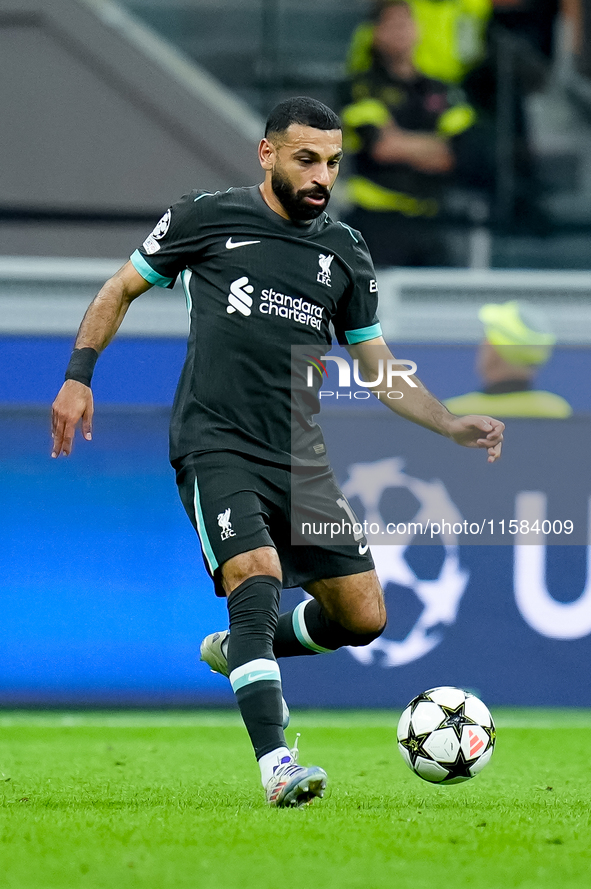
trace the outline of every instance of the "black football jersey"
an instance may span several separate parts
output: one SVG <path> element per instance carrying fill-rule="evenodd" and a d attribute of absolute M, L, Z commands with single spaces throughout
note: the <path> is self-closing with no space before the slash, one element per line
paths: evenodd
<path fill-rule="evenodd" d="M 313 465 L 324 455 L 322 436 L 313 416 L 319 411 L 319 373 L 311 386 L 306 362 L 330 350 L 333 329 L 340 344 L 358 343 L 382 335 L 376 315 L 377 287 L 371 258 L 360 234 L 325 214 L 310 223 L 296 223 L 282 218 L 267 206 L 257 186 L 213 194 L 193 191 L 171 207 L 130 260 L 148 282 L 170 288 L 180 274 L 191 319 L 187 355 L 175 396 L 170 428 L 170 456 L 173 461 L 192 452 L 231 450 L 283 465 L 297 463 Z"/>

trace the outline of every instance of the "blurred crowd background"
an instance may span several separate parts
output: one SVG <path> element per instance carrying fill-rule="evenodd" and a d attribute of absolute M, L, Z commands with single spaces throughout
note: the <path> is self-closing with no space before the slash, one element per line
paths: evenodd
<path fill-rule="evenodd" d="M 115 256 L 136 239 L 163 204 L 191 186 L 249 181 L 256 173 L 249 155 L 261 120 L 276 102 L 293 94 L 310 94 L 345 114 L 350 183 L 336 192 L 332 212 L 365 223 L 379 265 L 562 269 L 589 269 L 591 236 L 591 9 L 588 0 L 387 0 L 119 0 L 58 0 L 49 7 L 33 3 L 2 0 L 0 25 L 6 89 L 2 99 L 4 169 L 0 174 L 0 231 L 5 255 Z M 173 95 L 149 67 L 158 68 L 201 99 L 192 104 Z M 396 230 L 399 249 L 388 250 L 374 230 Z M 244 140 L 214 126 L 219 115 L 231 117 Z M 438 156 L 427 144 L 418 134 L 441 143 Z M 396 127 L 399 142 L 387 144 L 388 127 Z M 14 231 L 26 222 L 31 239 Z M 208 94 L 213 113 L 203 115 Z"/>
<path fill-rule="evenodd" d="M 408 0 L 417 31 L 413 57 L 417 72 L 447 85 L 452 103 L 467 102 L 474 108 L 477 134 L 472 140 L 451 139 L 458 144 L 457 153 L 442 178 L 440 218 L 446 220 L 447 243 L 439 244 L 430 258 L 423 255 L 392 256 L 392 265 L 464 265 L 487 263 L 481 239 L 467 237 L 471 228 L 491 232 L 489 263 L 496 267 L 589 268 L 591 233 L 591 8 L 587 0 Z M 390 3 L 359 0 L 262 0 L 255 2 L 192 0 L 125 0 L 124 6 L 172 42 L 264 117 L 274 103 L 291 94 L 311 94 L 338 110 L 380 68 L 398 29 L 402 33 L 405 23 L 397 13 L 383 29 L 382 57 L 372 44 L 372 32 Z M 425 131 L 428 125 L 415 111 L 404 122 L 405 129 Z M 368 93 L 375 97 L 379 86 L 372 83 Z"/>
<path fill-rule="evenodd" d="M 269 110 L 287 95 L 310 94 L 341 112 L 347 157 L 332 197 L 331 214 L 362 230 L 380 273 L 381 321 L 388 338 L 409 342 L 478 342 L 483 332 L 477 315 L 482 304 L 522 300 L 539 304 L 557 344 L 583 344 L 591 341 L 591 306 L 587 271 L 591 268 L 591 9 L 585 0 L 178 0 L 0 0 L 0 47 L 5 88 L 0 93 L 0 309 L 0 333 L 73 335 L 84 308 L 103 279 L 141 243 L 169 204 L 195 186 L 215 191 L 260 180 L 256 149 Z M 121 334 L 183 337 L 187 326 L 180 301 L 162 293 L 147 296 L 125 322 Z"/>

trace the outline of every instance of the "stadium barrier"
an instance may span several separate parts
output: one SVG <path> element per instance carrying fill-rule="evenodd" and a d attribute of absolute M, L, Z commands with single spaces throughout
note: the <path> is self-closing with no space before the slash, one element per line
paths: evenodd
<path fill-rule="evenodd" d="M 478 318 L 478 308 L 485 302 L 500 302 L 519 297 L 543 306 L 559 342 L 563 344 L 587 344 L 591 342 L 591 278 L 588 272 L 484 269 L 393 269 L 379 272 L 380 317 L 386 338 L 400 342 L 476 343 L 483 333 Z M 26 257 L 0 257 L 0 335 L 74 336 L 86 307 L 104 281 L 122 265 L 126 258 L 97 260 Z M 172 292 L 155 287 L 133 303 L 122 325 L 121 334 L 128 337 L 187 337 L 187 319 L 182 286 L 178 284 Z"/>

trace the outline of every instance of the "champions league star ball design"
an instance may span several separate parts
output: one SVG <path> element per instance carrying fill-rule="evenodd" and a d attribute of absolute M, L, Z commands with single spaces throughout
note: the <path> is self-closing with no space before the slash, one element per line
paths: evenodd
<path fill-rule="evenodd" d="M 491 758 L 495 746 L 496 732 L 492 717 L 487 707 L 475 696 L 456 687 L 437 687 L 415 697 L 404 711 L 399 721 L 397 733 L 398 747 L 405 762 L 415 773 L 428 782 L 446 785 L 462 783 L 473 777 L 484 768 Z"/>

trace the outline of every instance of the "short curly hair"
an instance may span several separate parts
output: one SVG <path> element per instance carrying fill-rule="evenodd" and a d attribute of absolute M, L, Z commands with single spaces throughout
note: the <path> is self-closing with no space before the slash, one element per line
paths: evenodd
<path fill-rule="evenodd" d="M 266 138 L 271 134 L 280 134 L 285 132 L 291 124 L 298 124 L 324 130 L 331 130 L 342 129 L 342 124 L 337 114 L 321 102 L 311 97 L 302 96 L 290 98 L 280 103 L 273 108 L 267 120 L 264 134 Z"/>

